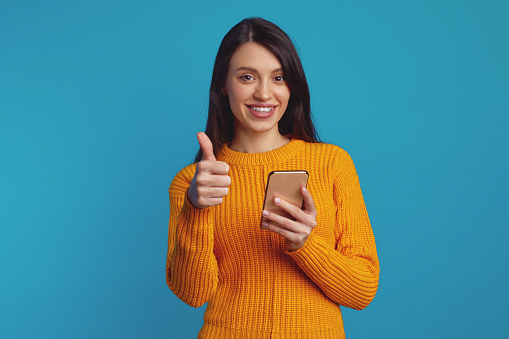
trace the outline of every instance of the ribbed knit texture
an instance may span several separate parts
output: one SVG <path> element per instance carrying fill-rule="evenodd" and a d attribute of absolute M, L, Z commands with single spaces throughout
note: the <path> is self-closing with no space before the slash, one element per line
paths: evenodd
<path fill-rule="evenodd" d="M 168 252 L 166 269 L 168 286 L 179 298 L 191 306 L 198 307 L 208 302 L 204 317 L 204 325 L 197 338 L 344 338 L 344 329 L 339 305 L 360 309 L 366 307 L 374 297 L 378 287 L 379 267 L 374 238 L 355 169 L 349 155 L 339 147 L 330 144 L 312 143 L 292 139 L 287 145 L 269 152 L 257 154 L 240 153 L 230 150 L 225 144 L 216 158 L 229 164 L 232 182 L 229 193 L 221 205 L 203 209 L 194 208 L 187 199 L 187 191 L 195 172 L 196 164 L 185 167 L 174 178 L 170 187 L 170 214 Z M 269 172 L 278 170 L 307 170 L 309 174 L 308 189 L 314 200 L 317 211 L 317 225 L 303 247 L 293 252 L 286 251 L 282 237 L 269 231 L 260 229 L 260 223 L 266 182 Z"/>

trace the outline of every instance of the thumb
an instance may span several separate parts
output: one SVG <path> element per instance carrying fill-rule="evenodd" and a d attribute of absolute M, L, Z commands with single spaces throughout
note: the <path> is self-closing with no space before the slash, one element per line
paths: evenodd
<path fill-rule="evenodd" d="M 303 199 L 303 204 L 304 210 L 310 213 L 316 217 L 316 209 L 313 198 L 309 192 L 305 186 L 301 187 L 301 192 Z"/>
<path fill-rule="evenodd" d="M 197 138 L 201 149 L 203 154 L 202 159 L 203 160 L 216 160 L 213 151 L 213 147 L 212 143 L 209 138 L 205 133 L 201 132 L 197 133 Z"/>

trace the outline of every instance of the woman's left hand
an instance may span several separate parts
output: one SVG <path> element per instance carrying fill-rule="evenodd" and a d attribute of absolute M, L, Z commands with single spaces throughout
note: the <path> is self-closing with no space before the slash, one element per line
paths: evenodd
<path fill-rule="evenodd" d="M 262 213 L 263 217 L 268 220 L 262 221 L 262 228 L 272 231 L 284 237 L 287 250 L 294 251 L 301 248 L 307 240 L 311 232 L 317 224 L 316 220 L 317 212 L 312 198 L 308 190 L 302 186 L 301 191 L 304 202 L 304 210 L 281 199 L 276 197 L 273 202 L 293 217 L 296 220 L 293 220 L 265 210 Z"/>

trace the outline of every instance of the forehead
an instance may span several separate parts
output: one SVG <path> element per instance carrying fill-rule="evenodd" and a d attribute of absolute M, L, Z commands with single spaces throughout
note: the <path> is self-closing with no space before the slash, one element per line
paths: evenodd
<path fill-rule="evenodd" d="M 244 67 L 253 68 L 259 71 L 272 71 L 276 69 L 281 68 L 281 64 L 276 56 L 268 49 L 264 46 L 255 42 L 247 42 L 237 48 L 230 61 L 230 71 L 235 71 L 239 68 Z"/>

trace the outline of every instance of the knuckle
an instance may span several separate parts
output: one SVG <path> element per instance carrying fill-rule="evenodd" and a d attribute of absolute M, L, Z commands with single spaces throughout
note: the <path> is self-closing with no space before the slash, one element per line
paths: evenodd
<path fill-rule="evenodd" d="M 196 178 L 196 182 L 197 186 L 202 186 L 206 184 L 206 178 L 204 176 L 200 175 L 199 174 Z"/>
<path fill-rule="evenodd" d="M 196 190 L 198 197 L 203 197 L 205 195 L 206 191 L 206 189 L 205 188 L 201 186 L 197 186 Z"/>

